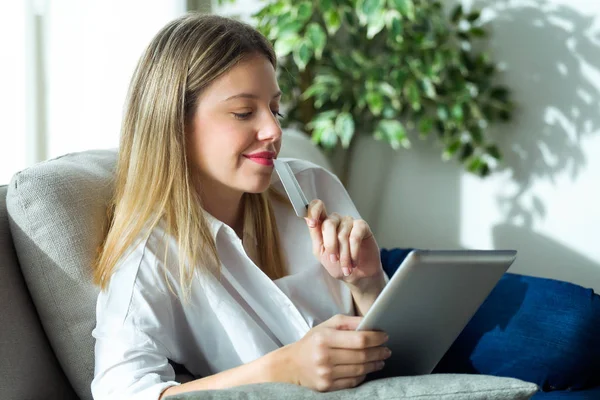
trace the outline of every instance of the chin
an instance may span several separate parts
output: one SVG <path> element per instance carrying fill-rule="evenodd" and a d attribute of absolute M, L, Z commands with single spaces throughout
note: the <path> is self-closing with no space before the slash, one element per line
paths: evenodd
<path fill-rule="evenodd" d="M 244 192 L 251 193 L 261 193 L 267 191 L 270 186 L 270 177 L 266 177 L 261 177 L 257 179 L 248 179 L 243 183 L 242 188 Z"/>

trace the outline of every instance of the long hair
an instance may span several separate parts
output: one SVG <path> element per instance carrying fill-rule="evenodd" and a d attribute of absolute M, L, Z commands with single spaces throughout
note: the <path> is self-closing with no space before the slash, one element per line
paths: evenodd
<path fill-rule="evenodd" d="M 176 238 L 178 245 L 178 274 L 184 294 L 188 294 L 195 271 L 220 266 L 216 246 L 195 185 L 191 161 L 186 151 L 186 128 L 192 119 L 200 93 L 217 78 L 231 69 L 245 57 L 257 54 L 264 55 L 276 69 L 276 56 L 269 41 L 252 27 L 244 23 L 215 15 L 188 14 L 167 24 L 153 39 L 139 61 L 130 84 L 122 127 L 115 181 L 115 191 L 107 211 L 108 217 L 107 231 L 94 265 L 94 283 L 105 289 L 118 263 L 140 238 L 147 238 L 163 217 L 167 234 Z M 248 201 L 257 236 L 261 241 L 258 251 L 260 267 L 270 278 L 275 279 L 285 276 L 285 265 L 270 197 L 280 198 L 274 190 L 256 194 L 245 193 L 243 200 Z M 166 268 L 168 250 L 164 260 Z"/>

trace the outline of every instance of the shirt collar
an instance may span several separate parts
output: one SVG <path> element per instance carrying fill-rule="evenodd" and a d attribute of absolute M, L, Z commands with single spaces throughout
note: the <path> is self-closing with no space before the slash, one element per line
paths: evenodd
<path fill-rule="evenodd" d="M 257 236 L 254 223 L 253 222 L 252 214 L 250 210 L 250 202 L 246 201 L 245 197 L 243 197 L 244 205 L 244 215 L 243 228 L 242 241 L 253 247 L 257 245 Z M 216 218 L 205 210 L 204 214 L 210 227 L 213 239 L 216 241 L 219 232 L 226 224 Z M 231 227 L 227 227 L 231 234 L 236 235 Z"/>

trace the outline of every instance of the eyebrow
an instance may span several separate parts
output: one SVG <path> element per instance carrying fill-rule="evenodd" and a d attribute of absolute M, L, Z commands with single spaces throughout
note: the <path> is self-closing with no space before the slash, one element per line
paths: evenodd
<path fill-rule="evenodd" d="M 260 97 L 256 95 L 251 93 L 240 93 L 227 98 L 223 101 L 227 101 L 238 98 L 258 99 Z M 281 96 L 283 92 L 279 91 L 271 98 L 274 99 Z"/>

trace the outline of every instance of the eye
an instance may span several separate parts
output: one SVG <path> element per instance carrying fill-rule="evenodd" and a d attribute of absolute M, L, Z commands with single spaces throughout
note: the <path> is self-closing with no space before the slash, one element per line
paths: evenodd
<path fill-rule="evenodd" d="M 278 111 L 272 111 L 273 115 L 277 117 L 282 118 L 285 116 L 283 115 Z"/>
<path fill-rule="evenodd" d="M 249 112 L 245 113 L 233 113 L 233 114 L 236 119 L 243 120 L 247 119 L 252 113 L 253 112 Z"/>

